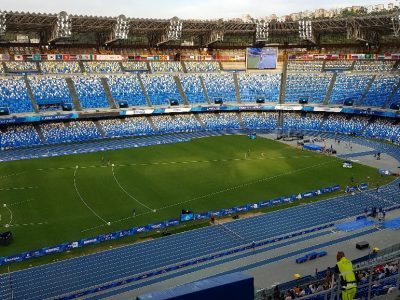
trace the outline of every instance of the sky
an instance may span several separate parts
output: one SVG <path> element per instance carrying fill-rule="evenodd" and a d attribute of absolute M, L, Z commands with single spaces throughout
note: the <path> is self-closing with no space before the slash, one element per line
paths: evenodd
<path fill-rule="evenodd" d="M 313 10 L 317 8 L 334 8 L 345 7 L 353 5 L 361 5 L 365 6 L 379 4 L 386 4 L 390 2 L 394 3 L 398 6 L 399 0 L 337 0 L 333 1 L 307 0 L 300 1 L 290 0 L 279 1 L 273 0 L 0 0 L 0 9 L 7 11 L 16 11 L 50 13 L 57 13 L 61 11 L 65 11 L 71 14 L 101 16 L 116 16 L 123 14 L 128 17 L 137 18 L 159 18 L 168 19 L 176 16 L 182 19 L 221 19 L 240 18 L 245 14 L 249 14 L 255 18 L 267 16 L 273 14 L 280 16 L 306 10 Z"/>

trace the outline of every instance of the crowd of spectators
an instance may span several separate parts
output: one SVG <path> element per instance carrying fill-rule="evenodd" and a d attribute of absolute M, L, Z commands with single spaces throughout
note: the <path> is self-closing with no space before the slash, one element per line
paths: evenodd
<path fill-rule="evenodd" d="M 220 70 L 220 66 L 218 62 L 192 62 L 186 61 L 188 62 L 184 62 L 187 72 L 192 73 L 202 73 L 215 72 L 219 72 Z"/>
<path fill-rule="evenodd" d="M 146 118 L 147 117 L 140 117 L 134 117 L 122 119 L 110 119 L 100 120 L 99 123 L 105 132 L 107 137 L 118 137 L 133 136 L 150 135 L 155 133 L 155 132 Z"/>
<path fill-rule="evenodd" d="M 84 141 L 96 139 L 102 137 L 98 130 L 95 124 L 91 121 L 73 121 L 66 123 L 62 122 L 44 123 L 40 124 L 40 127 L 43 134 L 47 143 L 53 144 Z"/>
<path fill-rule="evenodd" d="M 239 120 L 237 114 L 232 112 L 233 113 L 220 113 L 222 114 L 209 113 L 199 114 L 200 120 L 204 123 L 206 130 L 222 130 L 239 129 L 240 127 Z"/>
<path fill-rule="evenodd" d="M 248 74 L 238 74 L 238 82 L 239 86 L 240 96 L 242 102 L 255 102 L 256 98 L 261 97 L 265 98 L 265 102 L 278 102 L 279 98 L 280 90 L 281 78 L 281 74 Z"/>
<path fill-rule="evenodd" d="M 316 300 L 325 299 L 329 289 L 334 288 L 337 293 L 337 281 L 333 280 L 334 275 L 331 269 L 327 268 L 325 271 L 321 272 L 315 276 L 309 276 L 308 280 L 301 281 L 296 285 L 294 281 L 287 283 L 289 285 L 281 289 L 278 284 L 270 290 L 265 290 L 264 295 L 260 295 L 257 299 L 278 300 L 290 300 L 299 298 Z M 396 288 L 396 278 L 392 277 L 398 274 L 398 267 L 397 263 L 391 262 L 390 263 L 378 264 L 371 269 L 370 267 L 356 271 L 357 291 L 355 299 L 367 299 L 368 295 L 368 287 L 370 280 L 370 275 L 372 275 L 370 298 L 382 295 L 391 294 Z M 332 295 L 328 294 L 328 298 Z"/>
<path fill-rule="evenodd" d="M 396 289 L 396 278 L 391 277 L 398 274 L 398 267 L 397 263 L 387 263 L 376 265 L 372 270 L 372 274 L 370 268 L 358 271 L 356 275 L 357 275 L 357 285 L 358 285 L 356 297 L 364 299 L 368 296 L 368 286 L 370 275 L 372 275 L 372 280 L 373 284 L 371 288 L 371 297 L 383 295 L 392 293 L 392 289 Z"/>
<path fill-rule="evenodd" d="M 180 62 L 172 61 L 161 62 L 157 61 L 152 61 L 150 64 L 150 65 L 152 72 L 157 73 L 169 73 L 173 72 L 174 73 L 183 72 L 183 70 L 182 66 Z"/>
<path fill-rule="evenodd" d="M 203 74 L 202 77 L 209 97 L 212 102 L 216 98 L 222 98 L 224 102 L 236 102 L 236 97 L 234 79 L 232 74 L 214 74 Z"/>
<path fill-rule="evenodd" d="M 168 115 L 152 116 L 153 123 L 158 130 L 158 133 L 181 132 L 190 132 L 202 130 L 202 127 L 193 114 L 185 114 L 183 115 Z"/>
<path fill-rule="evenodd" d="M 153 75 L 151 74 L 142 74 L 141 77 L 145 88 L 151 101 L 152 105 L 168 105 L 171 98 L 172 99 L 176 99 L 179 103 L 183 103 L 182 102 L 180 95 L 172 75 L 162 74 Z"/>
<path fill-rule="evenodd" d="M 394 65 L 394 61 L 379 61 L 373 60 L 375 61 L 369 60 L 357 60 L 354 65 L 354 69 L 353 70 L 357 72 L 388 72 L 392 70 Z"/>
<path fill-rule="evenodd" d="M 372 84 L 366 95 L 362 104 L 364 106 L 371 106 L 384 107 L 386 102 L 392 94 L 395 88 L 400 82 L 399 76 L 393 75 L 387 75 L 389 76 L 381 75 L 377 75 Z"/>
<path fill-rule="evenodd" d="M 14 148 L 27 147 L 41 144 L 41 142 L 38 133 L 32 125 L 10 125 L 3 128 L 0 132 L 0 147 L 2 150 L 7 149 Z"/>
<path fill-rule="evenodd" d="M 242 111 L 241 116 L 243 123 L 244 128 L 249 129 L 259 129 L 272 130 L 277 128 L 278 117 L 278 113 L 276 112 L 243 112 Z"/>
<path fill-rule="evenodd" d="M 323 65 L 323 61 L 289 61 L 288 66 L 287 68 L 288 72 L 321 72 L 322 70 Z"/>
<path fill-rule="evenodd" d="M 79 99 L 82 107 L 87 109 L 92 108 L 108 108 L 109 104 L 101 82 L 100 78 L 93 75 L 87 76 L 76 76 L 72 77 L 73 82 Z"/>
<path fill-rule="evenodd" d="M 313 103 L 322 103 L 326 95 L 332 77 L 332 73 L 322 73 L 320 74 L 288 74 L 286 83 L 285 102 L 297 102 L 303 98 Z"/>
<path fill-rule="evenodd" d="M 346 99 L 352 99 L 354 102 L 354 104 L 357 104 L 361 98 L 368 84 L 371 80 L 373 78 L 372 75 L 364 75 L 358 74 L 354 75 L 342 74 L 338 74 L 334 85 L 331 94 L 329 104 L 343 104 Z"/>
<path fill-rule="evenodd" d="M 112 96 L 115 100 L 126 100 L 130 106 L 144 106 L 148 104 L 139 81 L 138 77 L 134 75 L 110 75 L 106 77 L 108 85 L 110 89 Z"/>
<path fill-rule="evenodd" d="M 30 99 L 28 93 L 26 85 L 22 77 L 11 77 L 9 78 L 0 78 L 0 107 L 5 107 L 9 108 L 10 112 L 14 113 L 33 112 L 33 107 Z"/>
<path fill-rule="evenodd" d="M 84 68 L 85 68 L 85 72 L 93 74 L 96 73 L 106 74 L 110 74 L 121 73 L 122 72 L 120 64 L 118 61 L 92 61 L 90 62 L 83 62 Z"/>
<path fill-rule="evenodd" d="M 67 84 L 64 78 L 60 77 L 52 76 L 30 76 L 28 78 L 35 100 L 37 104 L 59 104 L 64 102 L 67 103 L 71 103 L 71 98 Z"/>
<path fill-rule="evenodd" d="M 74 74 L 81 73 L 81 69 L 78 62 L 74 61 L 67 61 L 69 62 L 61 61 L 47 61 L 45 62 L 40 62 L 40 64 L 41 72 L 45 74 Z"/>
<path fill-rule="evenodd" d="M 179 76 L 181 84 L 186 96 L 189 103 L 191 104 L 202 103 L 207 103 L 206 99 L 201 82 L 200 75 L 194 74 L 180 74 Z"/>

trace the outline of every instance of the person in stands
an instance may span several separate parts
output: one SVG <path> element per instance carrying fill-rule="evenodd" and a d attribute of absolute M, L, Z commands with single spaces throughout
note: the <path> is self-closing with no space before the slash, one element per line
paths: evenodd
<path fill-rule="evenodd" d="M 357 284 L 355 274 L 353 270 L 353 266 L 351 261 L 346 258 L 344 252 L 340 251 L 337 254 L 337 262 L 335 267 L 335 271 L 339 276 L 340 281 L 342 289 L 342 300 L 353 300 L 356 294 L 357 288 Z"/>

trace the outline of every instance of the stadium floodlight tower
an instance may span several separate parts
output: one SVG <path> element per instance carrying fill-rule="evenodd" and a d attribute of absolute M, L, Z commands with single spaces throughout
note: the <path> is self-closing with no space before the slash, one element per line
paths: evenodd
<path fill-rule="evenodd" d="M 298 22 L 299 28 L 299 37 L 304 40 L 311 42 L 314 44 L 317 44 L 317 39 L 315 33 L 313 29 L 313 25 L 311 20 L 301 20 Z"/>
<path fill-rule="evenodd" d="M 124 15 L 120 15 L 117 19 L 115 24 L 112 29 L 106 44 L 112 43 L 119 40 L 124 40 L 128 39 L 128 36 L 130 27 L 129 23 L 127 19 Z"/>
<path fill-rule="evenodd" d="M 269 37 L 269 30 L 270 24 L 268 20 L 258 19 L 255 20 L 256 28 L 256 36 L 255 34 L 256 40 L 255 38 L 256 43 L 263 42 L 267 42 Z"/>
<path fill-rule="evenodd" d="M 72 35 L 72 21 L 69 16 L 64 10 L 57 15 L 57 20 L 52 29 L 51 36 L 48 42 L 50 43 L 60 39 L 66 38 L 70 38 Z"/>
<path fill-rule="evenodd" d="M 398 14 L 394 16 L 391 18 L 394 34 L 395 37 L 400 37 L 400 13 L 398 13 Z"/>
<path fill-rule="evenodd" d="M 6 20 L 6 12 L 4 11 L 0 11 L 0 36 L 5 35 L 6 29 L 7 29 Z"/>
<path fill-rule="evenodd" d="M 182 36 L 183 22 L 176 16 L 171 19 L 170 20 L 169 25 L 166 29 L 164 34 L 161 36 L 161 40 L 157 43 L 157 46 L 164 44 L 170 41 L 173 41 L 180 40 Z"/>
<path fill-rule="evenodd" d="M 366 28 L 361 21 L 363 21 L 355 18 L 350 18 L 350 19 L 346 21 L 347 39 L 355 39 L 355 40 L 367 43 L 371 45 L 378 45 L 379 43 L 380 38 L 380 34 L 376 31 L 370 28 Z"/>
<path fill-rule="evenodd" d="M 222 42 L 224 39 L 224 34 L 225 32 L 224 27 L 224 23 L 223 19 L 219 19 L 216 23 L 213 24 L 213 28 L 212 29 L 206 37 L 205 36 L 204 45 L 207 47 L 214 43 L 218 42 Z"/>

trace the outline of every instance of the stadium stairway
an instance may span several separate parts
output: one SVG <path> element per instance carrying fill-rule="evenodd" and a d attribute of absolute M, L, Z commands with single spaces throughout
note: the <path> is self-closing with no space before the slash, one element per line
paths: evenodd
<path fill-rule="evenodd" d="M 68 77 L 65 79 L 71 96 L 72 98 L 73 103 L 74 107 L 74 110 L 78 111 L 82 111 L 82 107 L 79 100 L 78 95 L 75 88 L 74 84 L 71 78 Z M 81 65 L 81 62 L 80 63 Z"/>
<path fill-rule="evenodd" d="M 378 75 L 373 75 L 371 79 L 368 83 L 358 103 L 356 104 L 359 106 L 361 106 L 363 104 L 364 100 L 370 89 L 377 76 Z"/>
<path fill-rule="evenodd" d="M 392 71 L 397 72 L 398 72 L 399 68 L 398 70 L 398 66 L 400 65 L 400 60 L 399 60 L 398 61 L 397 60 L 393 66 L 393 67 Z"/>
<path fill-rule="evenodd" d="M 83 63 L 83 61 L 78 61 L 79 66 L 81 70 L 81 73 L 84 74 L 86 73 L 86 71 L 85 67 Z"/>
<path fill-rule="evenodd" d="M 369 126 L 375 122 L 375 118 L 373 117 L 371 117 L 368 121 L 363 127 L 361 130 L 360 134 L 363 135 L 363 134 L 368 126 Z"/>
<path fill-rule="evenodd" d="M 93 122 L 95 125 L 97 129 L 103 138 L 107 136 L 106 132 L 105 132 L 103 127 L 100 125 L 98 120 L 94 120 Z"/>
<path fill-rule="evenodd" d="M 281 79 L 280 89 L 279 100 L 279 104 L 283 104 L 284 103 L 286 87 L 287 77 L 287 73 L 288 61 L 286 60 L 283 64 L 282 74 Z"/>
<path fill-rule="evenodd" d="M 198 114 L 194 114 L 194 116 L 199 123 L 202 127 L 205 131 L 205 127 L 206 128 L 204 123 L 200 118 Z"/>
<path fill-rule="evenodd" d="M 116 101 L 115 100 L 112 96 L 110 88 L 107 82 L 106 78 L 102 77 L 101 78 L 101 83 L 106 95 L 109 105 L 112 109 L 117 109 Z"/>
<path fill-rule="evenodd" d="M 39 62 L 36 62 L 36 67 L 38 71 L 39 74 L 43 74 L 42 71 L 41 66 Z"/>
<path fill-rule="evenodd" d="M 400 88 L 400 79 L 399 77 L 399 81 L 395 88 L 394 88 L 392 92 L 388 98 L 385 102 L 383 108 L 390 108 L 388 107 L 389 105 L 392 101 L 392 100 L 395 96 L 397 92 Z"/>
<path fill-rule="evenodd" d="M 146 118 L 150 125 L 152 129 L 156 132 L 158 132 L 158 129 L 153 121 L 152 117 L 150 116 L 146 116 Z"/>
<path fill-rule="evenodd" d="M 199 79 L 203 90 L 203 92 L 205 96 L 205 98 L 208 104 L 211 104 L 209 97 L 208 92 L 205 85 L 203 78 L 200 75 Z"/>
<path fill-rule="evenodd" d="M 236 101 L 237 103 L 241 103 L 240 92 L 239 84 L 238 81 L 238 77 L 237 73 L 233 73 L 234 84 L 235 88 Z"/>
<path fill-rule="evenodd" d="M 323 103 L 324 105 L 328 105 L 332 92 L 334 86 L 336 81 L 337 75 L 337 73 L 335 72 L 332 77 L 326 94 Z M 324 63 L 325 65 L 325 60 Z"/>
<path fill-rule="evenodd" d="M 186 67 L 186 64 L 182 61 L 180 61 L 180 63 L 182 67 L 182 69 L 184 73 L 188 73 L 188 71 Z"/>
<path fill-rule="evenodd" d="M 189 105 L 187 97 L 183 89 L 182 85 L 178 76 L 173 76 L 175 83 L 177 87 L 179 93 L 183 101 L 184 105 Z M 183 62 L 182 65 L 184 65 Z"/>
<path fill-rule="evenodd" d="M 245 128 L 244 125 L 241 113 L 239 112 L 236 113 L 239 123 L 241 129 L 244 129 Z"/>
<path fill-rule="evenodd" d="M 147 69 L 149 74 L 152 74 L 153 73 L 150 62 L 148 61 L 146 61 Z"/>
<path fill-rule="evenodd" d="M 119 64 L 120 69 L 124 72 L 127 72 L 123 65 L 122 61 L 120 61 Z"/>
<path fill-rule="evenodd" d="M 148 94 L 141 77 L 139 73 L 136 74 L 136 75 L 138 78 L 138 80 L 140 84 L 141 88 L 147 102 L 147 104 L 150 108 L 152 106 L 151 101 Z M 151 70 L 150 65 L 147 61 L 148 70 Z"/>
<path fill-rule="evenodd" d="M 38 113 L 39 113 L 39 109 L 34 97 L 32 89 L 28 79 L 27 76 L 23 76 L 25 84 L 26 84 L 27 89 L 29 97 L 35 112 Z"/>
<path fill-rule="evenodd" d="M 47 141 L 43 133 L 41 128 L 38 123 L 34 123 L 33 125 L 35 129 L 37 132 L 42 144 L 46 144 L 47 142 Z"/>

